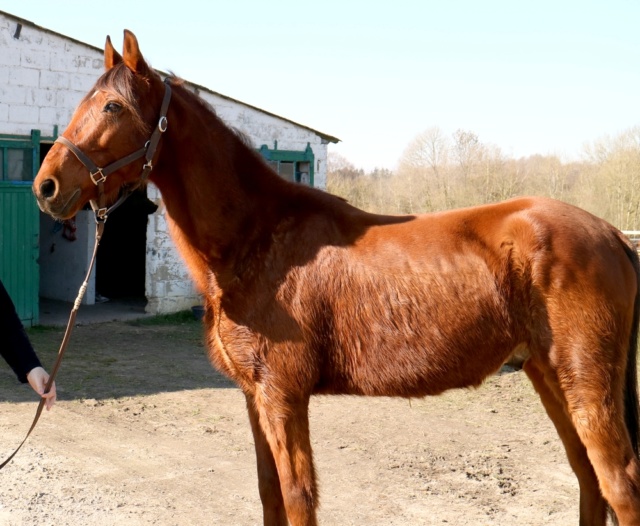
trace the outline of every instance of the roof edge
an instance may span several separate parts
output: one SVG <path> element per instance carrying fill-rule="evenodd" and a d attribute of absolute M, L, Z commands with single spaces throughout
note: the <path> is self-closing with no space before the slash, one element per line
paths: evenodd
<path fill-rule="evenodd" d="M 222 98 L 284 121 L 309 131 L 317 135 L 326 141 L 334 144 L 340 142 L 340 139 L 310 127 L 255 106 L 215 91 L 205 86 L 200 85 L 186 79 L 183 79 L 186 83 L 199 90 L 203 90 Z M 39 25 L 31 21 L 12 14 L 0 9 L 0 14 L 13 19 L 20 23 L 71 41 L 97 51 L 102 54 L 104 53 L 103 49 Z M 168 76 L 171 75 L 160 70 L 156 70 L 163 75 Z"/>
<path fill-rule="evenodd" d="M 235 103 L 237 103 L 249 108 L 290 123 L 296 126 L 312 132 L 328 142 L 337 143 L 341 141 L 340 139 L 322 132 L 310 127 L 277 114 L 268 111 L 231 97 L 215 91 L 205 86 L 200 85 L 186 79 L 182 79 L 189 85 L 198 90 L 205 91 Z M 161 72 L 164 76 L 169 74 Z"/>

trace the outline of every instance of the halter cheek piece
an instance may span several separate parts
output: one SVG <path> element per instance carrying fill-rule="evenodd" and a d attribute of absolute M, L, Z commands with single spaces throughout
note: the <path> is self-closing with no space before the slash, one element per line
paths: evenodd
<path fill-rule="evenodd" d="M 145 183 L 153 167 L 153 159 L 162 134 L 167 130 L 168 122 L 166 117 L 171 97 L 171 88 L 166 78 L 164 96 L 162 101 L 158 123 L 144 147 L 104 167 L 99 167 L 83 152 L 77 146 L 64 136 L 58 137 L 55 142 L 59 142 L 71 150 L 80 162 L 88 169 L 91 180 L 97 186 L 98 194 L 98 201 L 90 200 L 97 222 L 105 222 L 108 215 L 125 201 L 133 191 Z M 110 208 L 105 206 L 104 183 L 110 174 L 144 156 L 145 160 L 139 181 L 134 185 L 129 187 Z"/>

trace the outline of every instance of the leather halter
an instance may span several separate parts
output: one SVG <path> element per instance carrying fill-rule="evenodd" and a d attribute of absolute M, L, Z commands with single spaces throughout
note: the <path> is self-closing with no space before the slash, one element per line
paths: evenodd
<path fill-rule="evenodd" d="M 160 111 L 160 116 L 157 125 L 153 131 L 150 138 L 143 147 L 120 159 L 104 167 L 99 167 L 70 140 L 63 136 L 58 137 L 55 141 L 67 147 L 87 169 L 92 182 L 98 187 L 98 201 L 89 200 L 96 217 L 96 221 L 105 222 L 108 214 L 122 204 L 133 191 L 145 183 L 153 167 L 153 158 L 162 135 L 168 128 L 167 113 L 171 97 L 171 89 L 168 79 L 164 80 L 165 91 Z M 105 207 L 104 183 L 110 174 L 144 156 L 145 160 L 139 181 L 135 185 L 129 186 L 114 204 L 109 207 Z"/>

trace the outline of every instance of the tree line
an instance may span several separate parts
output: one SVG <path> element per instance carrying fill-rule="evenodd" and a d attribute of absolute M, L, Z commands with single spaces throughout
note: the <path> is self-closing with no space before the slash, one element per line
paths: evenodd
<path fill-rule="evenodd" d="M 537 195 L 553 197 L 579 206 L 607 220 L 622 230 L 640 230 L 640 125 L 612 137 L 603 137 L 586 146 L 579 161 L 565 162 L 555 155 L 535 155 L 518 159 L 509 158 L 495 145 L 484 143 L 472 131 L 458 130 L 449 136 L 436 127 L 430 128 L 415 137 L 405 149 L 395 170 L 375 169 L 369 172 L 357 168 L 342 156 L 330 153 L 328 161 L 327 190 L 344 198 L 357 207 L 373 212 L 389 214 L 414 214 L 500 201 L 520 195 Z"/>

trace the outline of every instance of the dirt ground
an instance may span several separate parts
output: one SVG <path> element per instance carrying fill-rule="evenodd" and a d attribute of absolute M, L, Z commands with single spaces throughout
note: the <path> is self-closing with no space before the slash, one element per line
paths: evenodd
<path fill-rule="evenodd" d="M 167 323 L 152 319 L 136 322 L 114 322 L 76 327 L 58 378 L 59 401 L 53 411 L 44 414 L 32 435 L 12 463 L 0 471 L 0 525 L 95 525 L 247 525 L 262 524 L 252 438 L 241 392 L 211 368 L 204 354 L 201 324 L 184 318 Z M 556 433 L 522 371 L 493 376 L 479 390 L 450 392 L 442 396 L 416 400 L 328 397 L 314 397 L 311 408 L 312 439 L 321 492 L 320 523 L 324 525 L 574 525 L 578 523 L 578 489 Z M 37 406 L 31 389 L 18 384 L 8 367 L 0 367 L 0 456 L 7 457 L 24 437 Z M 40 328 L 29 333 L 45 365 L 53 363 L 63 331 Z"/>

